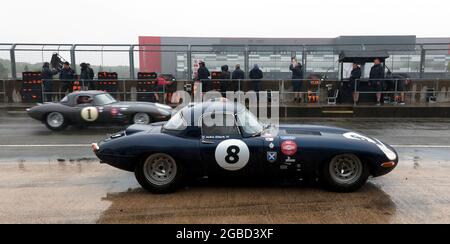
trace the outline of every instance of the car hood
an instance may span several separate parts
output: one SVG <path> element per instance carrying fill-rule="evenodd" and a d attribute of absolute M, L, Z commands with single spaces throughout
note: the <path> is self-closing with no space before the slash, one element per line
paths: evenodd
<path fill-rule="evenodd" d="M 314 135 L 318 136 L 329 135 L 337 135 L 337 134 L 341 135 L 352 131 L 346 129 L 334 127 L 325 126 L 313 125 L 280 125 L 278 131 L 279 129 L 278 134 L 281 135 Z"/>
<path fill-rule="evenodd" d="M 111 106 L 116 107 L 122 107 L 139 106 L 155 106 L 155 103 L 145 102 L 116 102 L 118 103 L 111 104 Z"/>
<path fill-rule="evenodd" d="M 153 133 L 157 133 L 161 132 L 162 126 L 166 123 L 164 122 L 157 122 L 159 123 L 155 123 L 148 125 L 133 125 L 127 128 L 125 132 L 127 134 L 125 135 L 130 135 L 135 134 L 141 132 Z"/>

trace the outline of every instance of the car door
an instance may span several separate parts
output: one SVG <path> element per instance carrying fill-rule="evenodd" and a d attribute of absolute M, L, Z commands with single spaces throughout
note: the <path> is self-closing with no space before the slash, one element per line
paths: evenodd
<path fill-rule="evenodd" d="M 81 94 L 76 97 L 75 98 L 75 114 L 76 112 L 75 118 L 79 124 L 89 124 L 98 123 L 99 121 L 101 111 L 99 110 L 98 106 L 95 105 L 92 95 L 85 94 Z"/>
<path fill-rule="evenodd" d="M 201 124 L 202 132 L 200 147 L 202 161 L 206 162 L 207 172 L 210 177 L 235 177 L 257 175 L 260 171 L 259 165 L 261 161 L 261 156 L 263 141 L 261 137 L 253 138 L 243 138 L 240 130 L 237 125 L 234 113 L 221 112 L 204 114 L 201 118 L 199 124 Z M 220 121 L 222 117 L 224 123 L 211 125 L 210 121 Z"/>

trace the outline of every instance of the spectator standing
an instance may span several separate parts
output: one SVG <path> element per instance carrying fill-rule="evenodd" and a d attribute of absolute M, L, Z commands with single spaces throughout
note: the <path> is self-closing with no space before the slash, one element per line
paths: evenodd
<path fill-rule="evenodd" d="M 258 96 L 259 91 L 260 93 L 261 83 L 261 79 L 263 79 L 263 73 L 261 69 L 259 68 L 258 64 L 254 64 L 254 66 L 252 70 L 250 71 L 249 76 L 249 77 L 252 81 L 252 85 L 254 92 L 256 92 Z"/>
<path fill-rule="evenodd" d="M 53 77 L 53 76 L 59 73 L 57 70 L 50 69 L 50 64 L 47 62 L 46 61 L 43 65 L 42 69 L 42 73 L 43 87 L 45 95 L 45 102 L 52 102 L 53 82 L 52 83 Z"/>
<path fill-rule="evenodd" d="M 87 63 L 87 64 L 89 71 L 89 75 L 91 80 L 94 80 L 95 76 L 94 70 L 92 69 L 90 63 Z"/>
<path fill-rule="evenodd" d="M 207 92 L 211 90 L 212 90 L 212 85 L 209 79 L 210 75 L 210 73 L 206 66 L 205 62 L 201 61 L 199 64 L 199 68 L 197 72 L 197 81 L 201 82 L 202 86 L 202 92 Z"/>
<path fill-rule="evenodd" d="M 293 58 L 291 61 L 290 67 L 289 67 L 292 72 L 292 80 L 294 95 L 294 102 L 301 102 L 302 82 L 303 84 L 302 78 L 303 80 L 303 68 L 301 64 L 299 63 L 298 62 L 296 58 Z"/>
<path fill-rule="evenodd" d="M 80 74 L 80 78 L 83 82 L 85 86 L 87 82 L 88 88 L 90 90 L 95 90 L 96 88 L 96 87 L 92 78 L 91 71 L 89 68 L 88 64 L 84 63 L 83 62 L 80 66 L 80 70 L 81 70 Z"/>
<path fill-rule="evenodd" d="M 240 83 L 242 82 L 240 81 L 245 79 L 245 74 L 243 70 L 241 69 L 240 64 L 237 64 L 235 67 L 235 69 L 232 74 L 232 87 L 233 91 L 237 92 L 239 89 L 243 89 L 239 87 L 239 83 Z"/>
<path fill-rule="evenodd" d="M 172 95 L 172 93 L 169 88 L 173 83 L 173 81 L 171 81 L 167 80 L 165 76 L 162 74 L 161 74 L 157 77 L 157 81 L 158 91 L 159 92 L 163 93 L 163 99 L 165 96 L 165 103 L 170 103 Z M 164 101 L 160 101 L 160 102 L 164 102 Z"/>
<path fill-rule="evenodd" d="M 359 100 L 359 94 L 357 91 L 358 80 L 361 78 L 362 72 L 360 67 L 359 64 L 355 63 L 353 63 L 353 67 L 349 80 L 349 84 L 351 91 L 352 89 L 353 100 L 356 104 Z"/>
<path fill-rule="evenodd" d="M 385 71 L 380 58 L 376 58 L 374 61 L 374 65 L 371 69 L 370 74 L 369 80 L 370 78 L 369 84 L 374 92 L 375 90 L 376 92 L 376 96 L 377 106 L 381 106 L 381 93 L 383 88 L 383 84 L 385 77 Z"/>
<path fill-rule="evenodd" d="M 223 97 L 226 97 L 226 92 L 231 88 L 230 84 L 231 74 L 229 71 L 229 69 L 228 65 L 223 65 L 221 68 L 221 76 L 220 87 L 221 93 Z"/>
<path fill-rule="evenodd" d="M 64 93 L 68 92 L 71 84 L 74 80 L 75 78 L 75 74 L 74 70 L 70 67 L 70 63 L 69 62 L 65 62 L 63 65 L 63 69 L 61 69 L 59 77 L 62 83 L 62 86 L 61 91 Z"/>

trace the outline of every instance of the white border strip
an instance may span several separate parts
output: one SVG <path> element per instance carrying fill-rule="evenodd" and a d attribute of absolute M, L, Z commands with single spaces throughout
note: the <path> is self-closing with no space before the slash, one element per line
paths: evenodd
<path fill-rule="evenodd" d="M 0 145 L 0 148 L 21 148 L 32 147 L 36 148 L 53 147 L 91 147 L 91 144 L 42 144 L 40 145 Z M 450 149 L 450 145 L 391 145 L 392 147 L 397 148 L 427 148 L 446 149 Z"/>

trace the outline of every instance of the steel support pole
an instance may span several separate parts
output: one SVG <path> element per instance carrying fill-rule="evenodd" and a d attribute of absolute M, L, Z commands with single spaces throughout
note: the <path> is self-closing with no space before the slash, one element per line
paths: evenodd
<path fill-rule="evenodd" d="M 302 79 L 306 79 L 307 63 L 307 52 L 305 46 L 303 46 L 302 57 L 302 63 L 303 71 L 303 75 Z"/>
<path fill-rule="evenodd" d="M 426 51 L 423 46 L 423 45 L 420 46 L 421 50 L 420 65 L 420 78 L 423 78 L 424 76 L 425 71 L 426 55 Z"/>
<path fill-rule="evenodd" d="M 77 69 L 76 60 L 75 53 L 76 45 L 72 45 L 71 49 L 70 50 L 70 54 L 71 66 L 75 73 L 77 73 Z"/>
<path fill-rule="evenodd" d="M 192 81 L 193 80 L 192 73 L 193 73 L 192 70 L 192 52 L 191 45 L 188 45 L 187 58 L 187 69 L 188 67 L 187 73 L 188 71 L 187 77 L 188 81 Z"/>
<path fill-rule="evenodd" d="M 130 45 L 129 56 L 129 67 L 130 65 L 129 69 L 130 75 L 129 74 L 130 79 L 134 80 L 135 78 L 135 73 L 134 56 L 134 50 L 135 46 L 134 45 Z"/>
<path fill-rule="evenodd" d="M 14 44 L 11 46 L 10 53 L 10 61 L 11 71 L 11 75 L 12 79 L 17 79 L 16 61 L 15 56 L 15 49 L 17 45 L 18 44 Z"/>
<path fill-rule="evenodd" d="M 246 44 L 244 54 L 244 66 L 245 78 L 248 79 L 249 77 L 249 48 Z"/>

